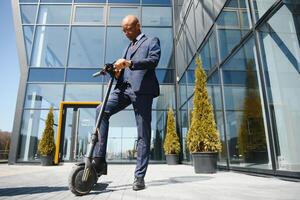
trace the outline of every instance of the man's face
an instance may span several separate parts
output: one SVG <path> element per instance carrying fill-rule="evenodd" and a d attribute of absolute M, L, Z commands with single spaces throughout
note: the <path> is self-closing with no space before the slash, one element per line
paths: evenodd
<path fill-rule="evenodd" d="M 137 39 L 135 38 L 139 35 L 140 31 L 140 27 L 139 23 L 130 23 L 126 22 L 122 24 L 122 28 L 124 33 L 128 39 L 132 41 L 132 40 Z"/>

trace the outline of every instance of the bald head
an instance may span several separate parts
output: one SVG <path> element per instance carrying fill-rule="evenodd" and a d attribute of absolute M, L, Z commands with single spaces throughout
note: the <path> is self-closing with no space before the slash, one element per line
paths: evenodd
<path fill-rule="evenodd" d="M 141 33 L 140 25 L 139 21 L 137 17 L 133 15 L 127 15 L 127 16 L 123 18 L 122 23 L 122 27 L 123 31 L 128 39 L 132 41 L 133 40 L 135 40 L 137 36 Z"/>
<path fill-rule="evenodd" d="M 137 17 L 133 15 L 127 15 L 127 16 L 123 18 L 122 23 L 122 27 L 124 24 L 133 25 L 137 25 L 135 24 L 139 23 L 139 21 Z"/>

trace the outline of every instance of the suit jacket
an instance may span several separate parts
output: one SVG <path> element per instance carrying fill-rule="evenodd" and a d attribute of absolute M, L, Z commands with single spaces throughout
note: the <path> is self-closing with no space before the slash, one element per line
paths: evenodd
<path fill-rule="evenodd" d="M 137 94 L 147 94 L 152 95 L 155 97 L 159 96 L 160 91 L 159 90 L 159 84 L 155 73 L 155 69 L 159 62 L 161 54 L 160 43 L 159 39 L 157 37 L 151 38 L 144 35 L 134 46 L 130 58 L 133 64 L 130 68 L 130 74 L 128 82 L 129 82 L 133 90 Z M 124 68 L 120 77 L 117 83 L 116 87 L 123 82 Z M 131 42 L 125 49 L 122 57 L 125 58 L 128 50 L 131 45 Z"/>

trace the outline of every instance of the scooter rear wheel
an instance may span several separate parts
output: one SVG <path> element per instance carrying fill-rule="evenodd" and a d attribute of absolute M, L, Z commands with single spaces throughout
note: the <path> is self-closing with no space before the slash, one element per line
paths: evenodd
<path fill-rule="evenodd" d="M 90 170 L 89 176 L 86 182 L 83 182 L 82 179 L 83 174 L 85 167 L 84 165 L 79 165 L 74 166 L 69 176 L 69 181 L 68 179 L 69 184 L 69 188 L 71 192 L 77 196 L 82 196 L 88 194 L 96 183 L 97 183 L 98 179 L 97 174 L 94 168 L 91 169 L 93 170 Z"/>

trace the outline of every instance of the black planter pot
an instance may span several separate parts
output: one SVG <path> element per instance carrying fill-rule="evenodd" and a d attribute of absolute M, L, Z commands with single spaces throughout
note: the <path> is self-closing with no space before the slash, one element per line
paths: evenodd
<path fill-rule="evenodd" d="M 177 154 L 166 154 L 166 160 L 168 165 L 175 165 L 179 163 L 179 158 Z"/>
<path fill-rule="evenodd" d="M 41 165 L 44 166 L 49 166 L 53 165 L 53 156 L 51 155 L 43 156 L 42 154 L 40 158 L 41 158 Z"/>
<path fill-rule="evenodd" d="M 195 153 L 192 153 L 194 169 L 195 173 L 216 173 L 217 169 L 217 153 L 213 152 L 199 152 Z"/>

